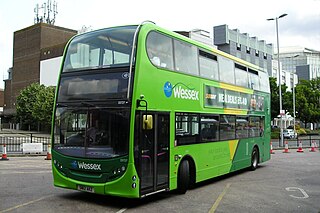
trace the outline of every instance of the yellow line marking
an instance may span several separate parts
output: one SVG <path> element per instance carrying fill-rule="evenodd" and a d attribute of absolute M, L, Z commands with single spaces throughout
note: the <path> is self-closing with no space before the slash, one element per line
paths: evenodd
<path fill-rule="evenodd" d="M 27 203 L 22 204 L 12 207 L 11 208 L 0 211 L 0 213 L 4 213 L 7 212 L 23 207 L 37 202 L 53 196 L 54 195 L 48 195 L 50 196 L 45 196 L 35 200 L 27 202 Z"/>
<path fill-rule="evenodd" d="M 217 208 L 219 205 L 222 199 L 231 185 L 231 183 L 228 183 L 221 194 L 219 196 L 215 202 L 212 207 L 209 211 L 209 213 L 214 213 Z"/>

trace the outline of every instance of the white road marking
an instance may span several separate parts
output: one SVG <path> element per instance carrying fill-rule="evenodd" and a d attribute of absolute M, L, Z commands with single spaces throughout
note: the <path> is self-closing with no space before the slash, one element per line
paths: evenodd
<path fill-rule="evenodd" d="M 303 197 L 293 196 L 295 195 L 288 195 L 294 198 L 300 199 L 304 199 L 309 198 L 309 196 L 303 189 L 296 187 L 288 187 L 284 189 L 286 189 L 286 190 L 291 192 L 292 191 L 300 191 L 303 195 Z"/>

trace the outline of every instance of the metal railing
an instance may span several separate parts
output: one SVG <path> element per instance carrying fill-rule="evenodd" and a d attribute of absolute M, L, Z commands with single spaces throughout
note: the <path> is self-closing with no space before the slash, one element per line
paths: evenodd
<path fill-rule="evenodd" d="M 288 139 L 284 138 L 284 143 L 283 147 L 285 146 L 286 142 L 288 143 L 288 147 L 291 148 L 298 148 L 299 146 L 299 144 L 301 141 L 302 147 L 307 148 L 307 147 L 311 147 L 313 142 L 314 142 L 316 147 L 319 147 L 320 145 L 320 135 L 307 135 L 305 136 L 300 136 L 296 138 L 290 139 Z M 273 140 L 273 147 L 277 148 L 283 146 L 280 146 L 280 139 L 278 140 Z"/>
<path fill-rule="evenodd" d="M 2 153 L 3 146 L 5 143 L 7 153 L 22 153 L 22 147 L 23 143 L 42 143 L 43 147 L 43 148 L 42 152 L 46 153 L 48 150 L 47 151 L 47 147 L 51 142 L 51 137 L 48 135 L 46 135 L 38 133 L 0 133 L 0 150 Z"/>

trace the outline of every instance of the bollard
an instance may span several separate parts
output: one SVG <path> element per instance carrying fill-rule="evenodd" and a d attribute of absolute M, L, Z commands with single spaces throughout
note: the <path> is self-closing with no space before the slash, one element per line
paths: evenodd
<path fill-rule="evenodd" d="M 51 146 L 52 145 L 48 144 L 47 149 L 47 158 L 46 156 L 45 160 L 51 160 L 52 159 L 51 156 Z"/>
<path fill-rule="evenodd" d="M 304 152 L 302 148 L 302 143 L 300 139 L 299 143 L 299 147 L 297 151 L 297 152 L 302 153 Z"/>
<path fill-rule="evenodd" d="M 310 152 L 316 152 L 315 143 L 315 141 L 312 141 L 312 143 L 311 147 Z"/>
<path fill-rule="evenodd" d="M 285 148 L 283 152 L 284 153 L 289 153 L 288 143 L 289 142 L 285 141 Z"/>
<path fill-rule="evenodd" d="M 3 147 L 3 151 L 1 160 L 10 160 L 7 158 L 6 145 L 7 144 L 4 144 Z"/>
<path fill-rule="evenodd" d="M 270 154 L 275 154 L 275 152 L 273 150 L 272 142 L 270 142 Z"/>

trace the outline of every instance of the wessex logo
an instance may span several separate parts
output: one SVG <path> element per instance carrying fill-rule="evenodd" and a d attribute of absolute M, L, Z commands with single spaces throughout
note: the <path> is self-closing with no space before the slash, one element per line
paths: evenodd
<path fill-rule="evenodd" d="M 75 169 L 93 170 L 101 170 L 101 164 L 94 164 L 82 162 L 73 161 L 71 164 L 71 167 Z"/>
<path fill-rule="evenodd" d="M 164 85 L 164 93 L 166 97 L 170 98 L 172 95 L 173 93 L 174 98 L 184 99 L 195 100 L 199 100 L 199 91 L 198 91 L 193 88 L 191 88 L 182 83 L 177 83 L 176 85 L 172 85 L 168 80 Z"/>

